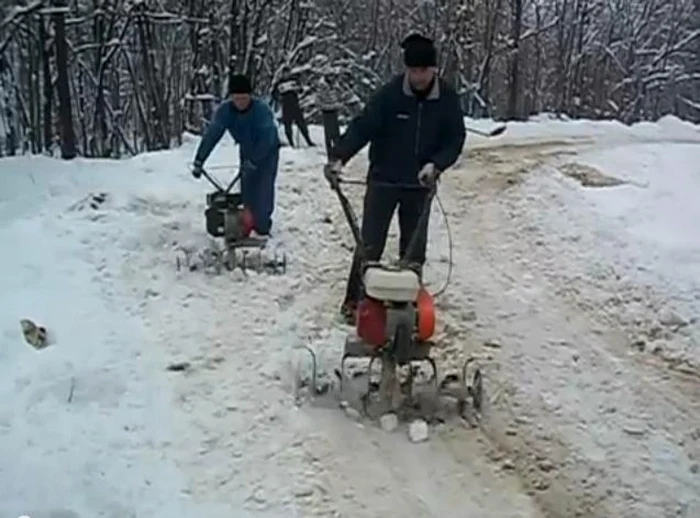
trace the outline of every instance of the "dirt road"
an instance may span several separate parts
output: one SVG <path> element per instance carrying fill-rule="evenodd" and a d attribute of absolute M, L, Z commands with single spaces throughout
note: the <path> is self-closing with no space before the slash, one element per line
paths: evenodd
<path fill-rule="evenodd" d="M 559 174 L 551 168 L 571 156 L 576 148 L 591 142 L 555 142 L 472 151 L 463 169 L 445 181 L 452 188 L 442 189 L 444 204 L 450 208 L 453 236 L 457 245 L 454 282 L 441 304 L 446 322 L 467 342 L 497 344 L 497 348 L 481 347 L 481 354 L 491 358 L 489 373 L 491 403 L 482 432 L 500 446 L 513 461 L 522 480 L 535 491 L 541 507 L 549 516 L 631 517 L 648 516 L 696 516 L 700 511 L 700 480 L 697 463 L 700 453 L 700 386 L 696 377 L 668 369 L 668 363 L 653 355 L 638 353 L 628 332 L 614 315 L 623 307 L 598 304 L 601 290 L 611 296 L 647 299 L 654 295 L 640 286 L 627 286 L 623 292 L 614 273 L 604 277 L 576 262 L 581 247 L 596 244 L 550 239 L 537 216 L 549 202 L 545 192 L 523 188 L 534 176 Z M 465 310 L 474 311 L 477 318 L 469 323 L 462 316 Z"/>

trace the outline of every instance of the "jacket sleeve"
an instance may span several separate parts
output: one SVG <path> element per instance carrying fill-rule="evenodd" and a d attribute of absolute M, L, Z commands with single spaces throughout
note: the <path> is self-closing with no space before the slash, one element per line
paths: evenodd
<path fill-rule="evenodd" d="M 202 166 L 220 140 L 224 133 L 227 125 L 228 107 L 226 103 L 220 104 L 210 122 L 200 142 L 196 152 L 194 162 L 195 166 Z"/>
<path fill-rule="evenodd" d="M 386 86 L 373 94 L 373 95 L 360 113 L 352 119 L 343 135 L 339 139 L 337 143 L 333 148 L 332 153 L 333 158 L 341 161 L 345 164 L 379 133 L 384 122 L 384 115 L 386 107 L 387 91 Z"/>
<path fill-rule="evenodd" d="M 254 118 L 255 127 L 253 133 L 254 139 L 252 144 L 253 148 L 250 153 L 245 154 L 255 168 L 266 160 L 279 146 L 278 130 L 274 119 L 274 115 L 270 107 L 261 101 L 256 107 L 257 111 Z"/>
<path fill-rule="evenodd" d="M 466 137 L 466 133 L 463 114 L 459 102 L 458 96 L 454 93 L 449 96 L 449 100 L 444 107 L 447 109 L 446 118 L 446 122 L 443 132 L 442 145 L 432 158 L 432 160 L 438 170 L 443 171 L 452 166 L 458 159 L 462 151 Z"/>

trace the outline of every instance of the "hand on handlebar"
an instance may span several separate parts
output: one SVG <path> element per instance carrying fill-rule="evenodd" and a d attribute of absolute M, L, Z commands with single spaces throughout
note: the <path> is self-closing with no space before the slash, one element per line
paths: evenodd
<path fill-rule="evenodd" d="M 326 163 L 324 167 L 324 175 L 327 180 L 332 188 L 336 187 L 339 181 L 343 165 L 341 160 L 337 160 Z"/>
<path fill-rule="evenodd" d="M 440 172 L 433 163 L 426 163 L 423 167 L 418 174 L 418 179 L 421 185 L 428 187 L 433 187 L 435 184 L 440 174 Z"/>

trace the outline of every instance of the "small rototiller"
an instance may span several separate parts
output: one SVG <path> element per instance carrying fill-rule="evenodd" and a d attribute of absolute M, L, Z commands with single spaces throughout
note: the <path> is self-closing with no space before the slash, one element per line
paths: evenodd
<path fill-rule="evenodd" d="M 343 387 L 349 380 L 345 370 L 346 359 L 369 359 L 367 392 L 360 397 L 364 413 L 374 417 L 384 413 L 391 412 L 406 416 L 416 410 L 424 417 L 430 417 L 414 398 L 414 377 L 418 371 L 417 363 L 426 362 L 430 365 L 432 374 L 430 379 L 432 408 L 437 409 L 439 396 L 447 396 L 456 400 L 459 413 L 465 417 L 469 402 L 478 415 L 482 406 L 482 376 L 479 368 L 472 365 L 473 357 L 464 362 L 461 373 L 446 376 L 439 384 L 437 364 L 430 354 L 435 344 L 433 340 L 436 318 L 433 296 L 423 286 L 420 275 L 420 267 L 407 261 L 417 243 L 417 233 L 428 217 L 432 200 L 436 193 L 435 185 L 429 191 L 417 230 L 412 237 L 404 257 L 394 264 L 362 261 L 364 296 L 357 308 L 355 330 L 346 339 L 340 367 L 336 372 L 340 385 L 340 394 L 343 399 Z M 341 180 L 332 181 L 332 187 L 338 197 L 356 243 L 356 252 L 361 254 L 364 249 L 357 219 L 350 203 L 340 187 Z M 316 396 L 329 388 L 319 386 L 316 378 L 316 356 L 313 350 L 307 347 L 313 361 L 310 388 Z M 381 365 L 381 375 L 378 383 L 373 383 L 371 377 L 372 364 L 379 359 Z M 408 366 L 406 380 L 399 382 L 397 368 Z M 467 370 L 471 365 L 474 370 L 468 381 Z M 401 188 L 425 188 L 414 186 L 405 186 Z"/>
<path fill-rule="evenodd" d="M 251 235 L 254 227 L 253 213 L 243 204 L 242 193 L 230 191 L 240 178 L 240 172 L 225 188 L 207 172 L 203 171 L 203 176 L 213 185 L 216 190 L 206 195 L 205 219 L 207 232 L 211 237 L 221 239 L 224 247 L 212 246 L 199 253 L 199 263 L 206 267 L 213 267 L 219 274 L 223 267 L 231 271 L 239 267 L 243 270 L 268 271 L 274 273 L 286 273 L 286 255 L 275 252 L 273 257 L 267 257 L 263 252 L 268 242 L 266 237 Z M 178 270 L 185 267 L 191 270 L 197 270 L 197 262 L 192 262 L 191 253 L 177 259 Z"/>

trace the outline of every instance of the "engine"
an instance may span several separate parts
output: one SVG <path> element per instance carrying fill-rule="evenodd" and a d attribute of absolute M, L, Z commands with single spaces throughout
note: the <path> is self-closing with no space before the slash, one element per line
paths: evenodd
<path fill-rule="evenodd" d="M 205 212 L 207 231 L 212 237 L 224 237 L 227 242 L 236 241 L 248 237 L 253 229 L 253 218 L 251 212 L 243 206 L 241 194 L 237 193 L 214 192 L 207 195 L 207 208 Z"/>
<path fill-rule="evenodd" d="M 392 338 L 396 321 L 410 319 L 413 324 L 415 339 L 419 341 L 426 341 L 433 336 L 435 325 L 435 316 L 432 296 L 421 285 L 419 277 L 414 271 L 407 269 L 392 269 L 381 266 L 372 266 L 367 268 L 364 275 L 365 297 L 359 304 L 357 309 L 356 330 L 359 337 L 367 344 L 378 347 L 383 345 Z"/>

